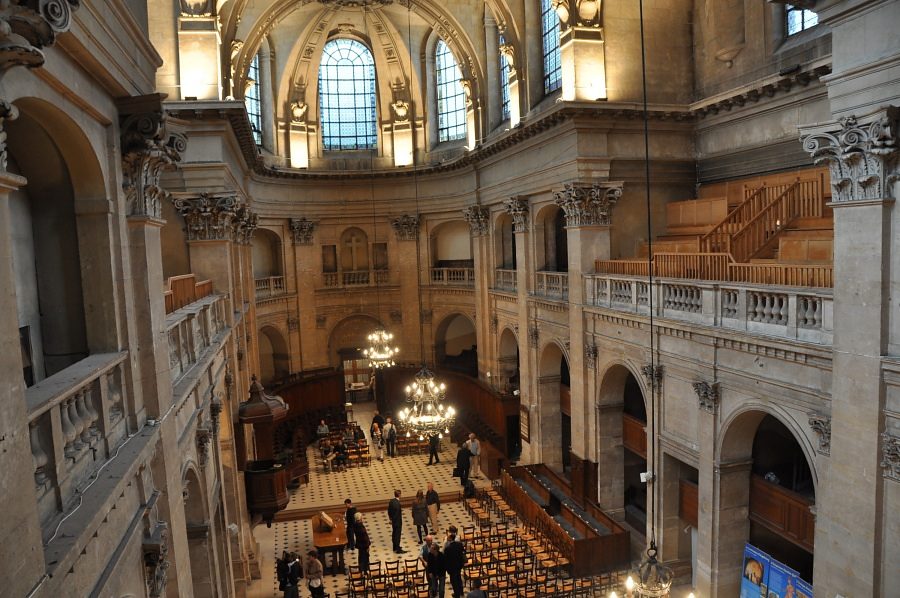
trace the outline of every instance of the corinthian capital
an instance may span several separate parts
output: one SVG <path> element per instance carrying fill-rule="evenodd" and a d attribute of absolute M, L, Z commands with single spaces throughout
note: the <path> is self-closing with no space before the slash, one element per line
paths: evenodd
<path fill-rule="evenodd" d="M 234 241 L 239 244 L 249 245 L 253 234 L 258 226 L 258 214 L 252 211 L 247 204 L 243 203 L 238 205 L 235 211 L 234 224 Z"/>
<path fill-rule="evenodd" d="M 801 141 L 805 150 L 811 154 L 816 164 L 828 164 L 834 203 L 894 198 L 892 186 L 900 177 L 898 166 L 898 131 L 900 116 L 900 108 L 891 106 L 860 117 L 850 116 L 819 126 L 801 127 Z"/>
<path fill-rule="evenodd" d="M 297 245 L 312 245 L 313 233 L 318 223 L 304 217 L 290 220 L 290 227 L 293 243 Z"/>
<path fill-rule="evenodd" d="M 569 183 L 565 185 L 563 190 L 554 193 L 555 202 L 565 213 L 567 227 L 573 227 L 595 225 L 610 225 L 612 210 L 615 204 L 621 196 L 623 183 L 619 182 L 594 183 L 591 187 Z"/>
<path fill-rule="evenodd" d="M 162 202 L 170 195 L 158 185 L 163 171 L 172 170 L 181 159 L 181 154 L 186 148 L 186 139 L 182 134 L 167 131 L 166 117 L 160 105 L 161 97 L 156 97 L 156 108 L 146 112 L 132 114 L 124 117 L 121 126 L 121 143 L 123 175 L 123 187 L 126 197 L 128 215 L 148 216 L 156 218 L 160 218 Z"/>
<path fill-rule="evenodd" d="M 403 215 L 399 217 L 390 219 L 390 223 L 396 235 L 398 241 L 416 240 L 418 237 L 419 226 L 420 220 L 418 216 L 408 215 Z"/>
<path fill-rule="evenodd" d="M 177 197 L 173 203 L 185 219 L 185 233 L 188 241 L 214 240 L 235 240 L 235 235 L 239 209 L 244 206 L 233 193 L 201 193 L 197 195 Z"/>
<path fill-rule="evenodd" d="M 504 201 L 506 212 L 511 215 L 514 227 L 514 232 L 526 232 L 528 229 L 528 222 L 527 218 L 528 210 L 528 202 L 526 198 L 516 196 Z"/>
<path fill-rule="evenodd" d="M 469 223 L 472 236 L 482 236 L 488 233 L 489 225 L 489 211 L 486 207 L 479 205 L 475 205 L 463 209 L 463 216 L 465 221 Z"/>

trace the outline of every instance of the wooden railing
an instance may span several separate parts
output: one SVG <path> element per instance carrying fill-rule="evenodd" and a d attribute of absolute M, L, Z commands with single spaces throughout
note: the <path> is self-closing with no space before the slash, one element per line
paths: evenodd
<path fill-rule="evenodd" d="M 568 300 L 568 273 L 564 272 L 551 272 L 539 271 L 535 273 L 535 295 L 553 299 Z"/>
<path fill-rule="evenodd" d="M 765 526 L 782 537 L 810 552 L 814 550 L 814 541 L 815 519 L 811 509 L 815 504 L 805 497 L 780 486 L 772 483 L 757 475 L 752 475 L 750 482 L 750 519 Z"/>
<path fill-rule="evenodd" d="M 654 256 L 654 274 L 661 277 L 709 280 L 728 280 L 728 266 L 731 259 L 727 253 L 659 253 Z"/>
<path fill-rule="evenodd" d="M 197 281 L 195 274 L 187 274 L 185 275 L 174 276 L 167 279 L 164 291 L 165 311 L 167 315 L 197 300 L 212 294 L 213 290 L 211 280 Z"/>
<path fill-rule="evenodd" d="M 750 264 L 729 264 L 729 275 L 728 280 L 741 283 L 810 287 L 833 288 L 833 265 L 781 264 Z"/>
<path fill-rule="evenodd" d="M 745 199 L 737 206 L 717 225 L 700 239 L 700 251 L 710 253 L 729 253 L 731 249 L 730 245 L 731 235 L 739 229 L 742 224 L 751 218 L 765 205 L 768 186 L 764 184 L 756 190 L 747 190 Z"/>
<path fill-rule="evenodd" d="M 623 440 L 623 446 L 632 452 L 646 459 L 647 455 L 647 445 L 646 422 L 640 420 L 627 414 L 623 414 L 623 428 L 622 432 Z"/>
<path fill-rule="evenodd" d="M 255 279 L 256 298 L 262 298 L 283 294 L 285 291 L 285 281 L 283 276 L 272 276 L 264 278 Z"/>
<path fill-rule="evenodd" d="M 501 269 L 495 269 L 495 276 L 494 287 L 500 290 L 513 291 L 517 290 L 517 270 Z"/>
<path fill-rule="evenodd" d="M 435 285 L 450 286 L 474 287 L 475 281 L 474 267 L 463 267 L 461 268 L 431 268 L 431 283 Z"/>
<path fill-rule="evenodd" d="M 599 273 L 605 273 L 629 276 L 649 276 L 649 260 L 644 260 L 595 260 L 595 270 Z"/>

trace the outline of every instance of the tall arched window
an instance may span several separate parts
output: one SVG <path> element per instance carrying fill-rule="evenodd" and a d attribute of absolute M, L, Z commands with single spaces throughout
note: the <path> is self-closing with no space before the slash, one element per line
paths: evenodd
<path fill-rule="evenodd" d="M 786 3 L 785 7 L 787 23 L 787 31 L 788 35 L 792 35 L 810 28 L 818 24 L 818 14 L 810 10 L 797 7 Z"/>
<path fill-rule="evenodd" d="M 438 132 L 439 143 L 466 138 L 466 117 L 465 94 L 461 82 L 461 73 L 458 67 L 455 57 L 445 42 L 439 38 L 435 48 L 435 66 L 437 98 Z"/>
<path fill-rule="evenodd" d="M 324 149 L 333 151 L 371 149 L 376 147 L 377 140 L 376 127 L 376 83 L 374 61 L 371 53 L 365 45 L 358 41 L 350 39 L 334 39 L 325 44 L 319 71 L 319 105 Z"/>
<path fill-rule="evenodd" d="M 500 52 L 499 61 L 500 59 L 500 78 L 501 100 L 501 111 L 502 119 L 506 120 L 510 118 L 510 106 L 509 83 L 509 65 L 505 54 Z M 502 33 L 499 37 L 499 43 L 502 47 L 506 42 Z"/>
<path fill-rule="evenodd" d="M 245 104 L 255 142 L 258 146 L 262 144 L 262 129 L 260 75 L 260 56 L 258 51 L 254 56 L 249 66 L 246 81 L 247 87 L 244 96 Z"/>
<path fill-rule="evenodd" d="M 561 69 L 559 23 L 559 18 L 552 6 L 551 0 L 541 0 L 542 45 L 543 57 L 545 95 L 558 90 L 561 86 Z"/>

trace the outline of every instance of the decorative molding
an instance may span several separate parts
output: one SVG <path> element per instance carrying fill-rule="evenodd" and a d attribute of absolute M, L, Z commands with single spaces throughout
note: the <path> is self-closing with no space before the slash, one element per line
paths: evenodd
<path fill-rule="evenodd" d="M 157 94 L 155 104 L 151 111 L 124 116 L 120 126 L 121 134 L 120 138 L 123 178 L 122 185 L 126 198 L 127 212 L 129 216 L 147 216 L 160 219 L 162 203 L 170 194 L 159 186 L 160 178 L 163 171 L 174 170 L 186 148 L 187 142 L 185 135 L 167 131 L 166 116 L 162 110 L 161 97 Z"/>
<path fill-rule="evenodd" d="M 433 311 L 430 309 L 421 310 L 420 319 L 422 323 L 428 323 L 432 321 L 433 315 Z"/>
<path fill-rule="evenodd" d="M 320 329 L 324 329 L 326 327 L 327 317 L 328 316 L 322 315 L 316 315 L 316 328 Z"/>
<path fill-rule="evenodd" d="M 601 4 L 601 0 L 551 0 L 551 6 L 559 18 L 561 31 L 564 31 L 570 27 L 589 28 L 599 28 L 601 25 L 601 14 L 600 10 Z"/>
<path fill-rule="evenodd" d="M 598 347 L 594 344 L 586 344 L 584 347 L 584 355 L 585 367 L 590 370 L 594 370 L 596 368 L 596 364 L 598 353 Z"/>
<path fill-rule="evenodd" d="M 239 244 L 247 245 L 251 244 L 252 236 L 258 226 L 258 214 L 252 211 L 247 204 L 240 204 L 236 210 L 234 220 L 235 226 L 234 237 L 234 241 Z"/>
<path fill-rule="evenodd" d="M 489 209 L 480 205 L 475 205 L 463 209 L 463 218 L 470 226 L 470 231 L 472 236 L 483 236 L 487 234 L 489 229 Z"/>
<path fill-rule="evenodd" d="M 531 325 L 528 329 L 528 336 L 529 346 L 535 349 L 539 347 L 539 340 L 540 336 L 539 329 L 537 325 Z"/>
<path fill-rule="evenodd" d="M 882 459 L 880 464 L 884 471 L 884 477 L 900 482 L 900 437 L 894 435 L 888 432 L 881 433 L 882 443 Z"/>
<path fill-rule="evenodd" d="M 418 215 L 414 216 L 405 214 L 402 216 L 390 219 L 390 223 L 396 235 L 397 241 L 414 241 L 418 239 L 420 219 Z"/>
<path fill-rule="evenodd" d="M 720 400 L 719 383 L 709 383 L 702 381 L 693 383 L 692 386 L 699 399 L 699 407 L 703 410 L 712 413 L 716 412 Z"/>
<path fill-rule="evenodd" d="M 499 326 L 499 317 L 495 314 L 491 316 L 489 322 L 489 328 L 491 333 L 497 333 Z"/>
<path fill-rule="evenodd" d="M 515 48 L 512 43 L 506 42 L 508 43 L 500 44 L 499 49 L 500 53 L 504 56 L 509 70 L 509 76 L 513 78 L 516 74 L 516 63 Z M 503 34 L 502 29 L 500 34 Z M 499 31 L 501 28 L 497 27 Z"/>
<path fill-rule="evenodd" d="M 196 429 L 196 445 L 199 463 L 201 467 L 205 467 L 207 465 L 209 457 L 209 446 L 212 436 L 211 429 L 201 426 Z"/>
<path fill-rule="evenodd" d="M 390 310 L 389 316 L 392 322 L 396 324 L 402 323 L 402 319 L 403 319 L 401 310 Z"/>
<path fill-rule="evenodd" d="M 296 316 L 291 316 L 287 318 L 287 325 L 288 331 L 293 332 L 299 330 L 299 320 Z"/>
<path fill-rule="evenodd" d="M 693 108 L 689 114 L 697 116 L 702 119 L 711 114 L 715 115 L 723 111 L 730 111 L 734 108 L 740 108 L 748 104 L 752 104 L 769 99 L 780 93 L 786 93 L 796 86 L 806 87 L 812 82 L 831 73 L 831 64 L 817 66 L 809 70 L 803 71 L 776 79 L 768 79 L 738 93 L 725 97 L 717 96 L 721 99 L 713 99 L 707 103 Z M 727 63 L 730 53 L 732 60 L 743 47 L 736 47 L 720 53 L 716 58 Z"/>
<path fill-rule="evenodd" d="M 517 196 L 508 199 L 503 202 L 507 213 L 511 215 L 514 226 L 514 232 L 518 233 L 523 232 L 527 232 L 528 228 L 528 203 L 527 198 Z"/>
<path fill-rule="evenodd" d="M 662 365 L 655 365 L 648 363 L 641 367 L 641 372 L 647 383 L 651 388 L 651 390 L 657 390 L 661 384 L 663 372 Z"/>
<path fill-rule="evenodd" d="M 606 182 L 594 184 L 590 187 L 569 183 L 565 184 L 563 191 L 554 192 L 554 201 L 565 213 L 567 227 L 574 227 L 596 225 L 607 225 L 611 224 L 612 209 L 622 194 L 623 182 Z"/>
<path fill-rule="evenodd" d="M 818 438 L 818 452 L 823 455 L 830 456 L 831 424 L 831 418 L 817 413 L 810 413 L 808 421 L 811 428 L 816 434 Z"/>
<path fill-rule="evenodd" d="M 308 104 L 301 99 L 296 99 L 290 103 L 290 113 L 291 117 L 290 119 L 292 124 L 303 124 L 305 121 L 305 117 L 308 111 Z"/>
<path fill-rule="evenodd" d="M 815 164 L 828 164 L 834 203 L 858 201 L 893 199 L 893 184 L 900 179 L 900 162 L 898 158 L 898 128 L 900 124 L 900 108 L 892 106 L 877 110 L 862 117 L 849 116 L 821 126 L 801 127 L 803 148 L 813 157 Z"/>
<path fill-rule="evenodd" d="M 297 245 L 312 245 L 314 232 L 319 222 L 317 221 L 308 220 L 305 216 L 298 219 L 292 218 L 289 222 L 293 243 Z"/>
<path fill-rule="evenodd" d="M 168 528 L 166 522 L 158 522 L 152 530 L 146 529 L 142 542 L 142 549 L 145 572 L 145 580 L 150 598 L 158 598 L 164 595 L 167 582 L 167 571 L 170 564 L 168 558 Z"/>
<path fill-rule="evenodd" d="M 214 395 L 210 401 L 210 408 L 211 430 L 214 438 L 218 436 L 220 415 L 224 407 L 220 392 L 220 395 Z M 230 386 L 230 385 L 226 380 L 226 388 Z"/>
<path fill-rule="evenodd" d="M 243 205 L 239 201 L 234 193 L 226 192 L 222 193 L 202 193 L 198 195 L 182 196 L 174 200 L 175 208 L 181 213 L 185 220 L 185 232 L 187 241 L 220 240 L 235 240 L 235 233 L 237 225 L 238 211 Z"/>
<path fill-rule="evenodd" d="M 405 123 L 409 122 L 409 103 L 402 99 L 398 99 L 390 104 L 394 117 L 394 123 Z"/>

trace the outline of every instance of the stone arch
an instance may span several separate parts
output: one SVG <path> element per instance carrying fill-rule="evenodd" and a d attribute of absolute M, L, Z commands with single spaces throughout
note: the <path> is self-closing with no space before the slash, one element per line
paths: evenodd
<path fill-rule="evenodd" d="M 358 350 L 360 355 L 367 342 L 366 336 L 375 329 L 384 327 L 383 323 L 375 317 L 367 314 L 353 314 L 342 319 L 336 323 L 329 333 L 328 344 L 329 365 L 333 367 L 340 367 L 342 362 L 341 357 L 341 351 L 347 351 Z"/>
<path fill-rule="evenodd" d="M 190 561 L 191 580 L 193 587 L 193 596 L 200 598 L 217 596 L 217 580 L 214 551 L 210 536 L 211 522 L 205 488 L 202 481 L 203 477 L 199 475 L 192 462 L 185 467 L 182 478 L 183 498 L 186 531 Z"/>
<path fill-rule="evenodd" d="M 433 228 L 430 235 L 432 260 L 433 267 L 472 267 L 473 263 L 472 244 L 469 224 L 460 219 L 441 223 Z"/>
<path fill-rule="evenodd" d="M 712 510 L 713 534 L 717 538 L 713 564 L 718 571 L 718 592 L 724 595 L 739 589 L 742 570 L 744 545 L 749 541 L 789 566 L 800 571 L 802 577 L 812 580 L 812 548 L 814 521 L 810 511 L 814 509 L 818 476 L 816 471 L 813 445 L 801 426 L 785 409 L 760 401 L 746 401 L 726 418 L 716 441 L 718 458 L 714 470 Z M 798 448 L 811 479 L 812 487 L 811 494 L 805 497 L 789 488 L 787 494 L 783 489 L 785 481 L 756 470 L 754 459 L 770 440 L 759 442 L 762 430 L 778 430 Z M 791 450 L 783 450 L 779 452 L 786 459 Z M 804 508 L 797 506 L 805 500 L 808 505 Z"/>
<path fill-rule="evenodd" d="M 253 273 L 254 279 L 258 280 L 273 277 L 283 276 L 284 272 L 282 256 L 282 240 L 276 232 L 268 229 L 258 228 L 251 240 Z"/>
<path fill-rule="evenodd" d="M 568 271 L 568 251 L 564 212 L 554 204 L 548 204 L 542 208 L 535 214 L 534 227 L 534 243 L 536 264 L 541 271 L 562 272 Z"/>
<path fill-rule="evenodd" d="M 281 331 L 270 325 L 263 325 L 258 334 L 259 357 L 259 374 L 261 383 L 267 385 L 281 379 L 290 374 L 290 355 L 289 346 Z"/>
<path fill-rule="evenodd" d="M 434 335 L 435 343 L 434 355 L 435 363 L 443 367 L 459 371 L 477 378 L 477 364 L 476 333 L 475 322 L 469 315 L 458 312 L 453 312 L 445 316 L 436 326 Z"/>
<path fill-rule="evenodd" d="M 110 249 L 119 243 L 110 237 L 109 220 L 118 202 L 109 201 L 101 163 L 86 133 L 70 116 L 48 101 L 27 97 L 14 100 L 21 116 L 6 123 L 9 170 L 28 179 L 28 183 L 10 196 L 10 214 L 19 237 L 13 249 L 13 268 L 20 283 L 16 285 L 17 309 L 20 325 L 27 327 L 27 335 L 23 342 L 31 357 L 32 383 L 66 368 L 91 353 L 118 350 L 120 344 L 116 302 L 119 295 L 115 281 L 119 273 Z"/>
<path fill-rule="evenodd" d="M 519 342 L 515 331 L 510 327 L 504 327 L 498 336 L 498 363 L 496 377 L 496 384 L 502 394 L 514 397 L 516 404 L 513 415 L 506 415 L 506 428 L 507 452 L 511 460 L 517 460 L 522 450 L 520 427 L 521 390 L 520 369 Z"/>
<path fill-rule="evenodd" d="M 569 387 L 568 372 L 568 357 L 563 347 L 554 340 L 544 345 L 539 353 L 537 385 L 538 405 L 537 430 L 540 443 L 540 453 L 542 462 L 551 467 L 564 472 L 569 460 L 569 454 L 571 443 L 570 411 L 568 392 Z M 535 428 L 534 417 L 530 427 Z"/>
<path fill-rule="evenodd" d="M 515 270 L 517 265 L 515 234 L 511 215 L 502 211 L 497 217 L 494 224 L 494 250 L 496 267 L 502 269 Z"/>
<path fill-rule="evenodd" d="M 369 238 L 367 233 L 359 227 L 348 227 L 342 231 L 340 238 L 338 250 L 338 264 L 341 272 L 369 271 Z"/>

